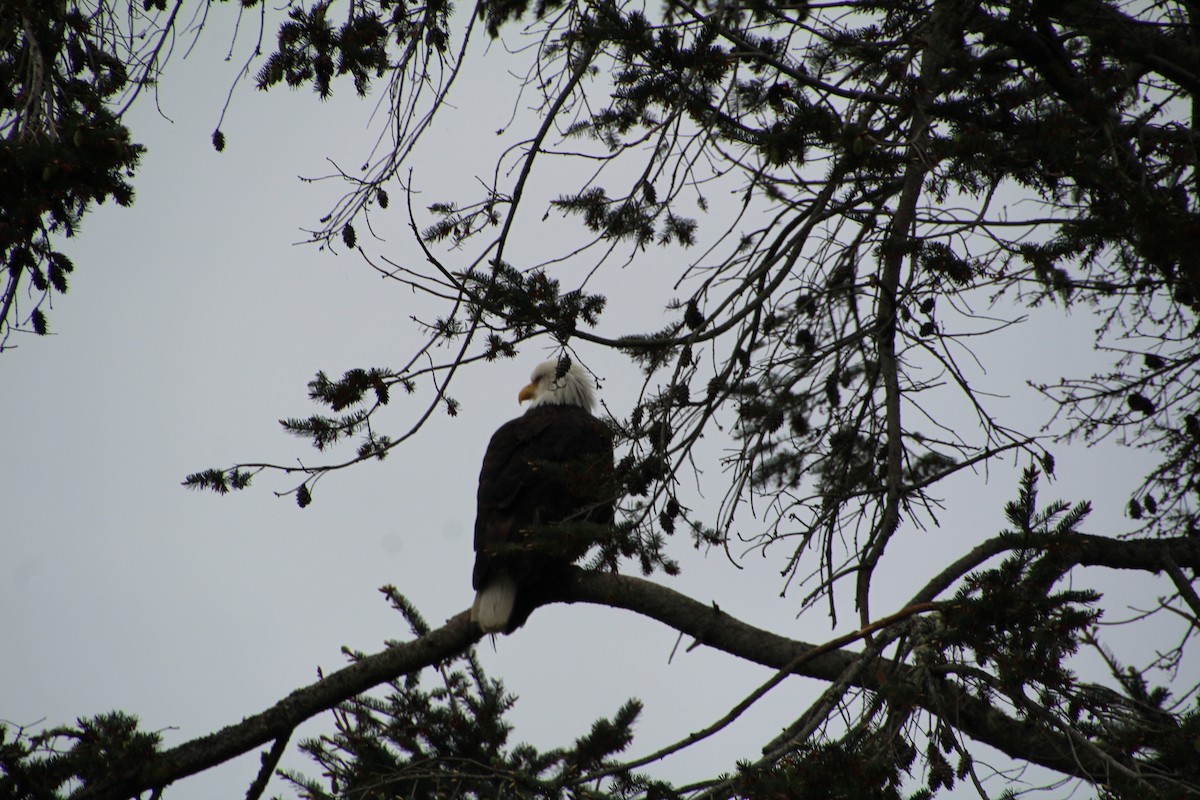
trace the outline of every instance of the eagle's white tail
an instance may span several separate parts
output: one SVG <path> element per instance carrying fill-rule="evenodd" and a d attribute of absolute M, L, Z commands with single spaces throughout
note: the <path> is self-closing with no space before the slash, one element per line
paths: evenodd
<path fill-rule="evenodd" d="M 505 574 L 494 575 L 489 584 L 477 592 L 471 611 L 471 619 L 476 622 L 485 633 L 501 633 L 506 631 L 514 606 L 517 592 L 517 582 Z"/>

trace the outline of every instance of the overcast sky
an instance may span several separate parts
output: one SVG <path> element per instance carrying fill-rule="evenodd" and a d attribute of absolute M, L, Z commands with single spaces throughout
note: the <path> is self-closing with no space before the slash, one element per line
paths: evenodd
<path fill-rule="evenodd" d="M 473 501 L 479 462 L 491 431 L 519 411 L 515 395 L 545 352 L 535 347 L 514 361 L 470 369 L 453 394 L 463 404 L 458 419 L 436 416 L 416 440 L 382 462 L 330 475 L 317 485 L 310 509 L 272 495 L 292 485 L 273 475 L 260 475 L 253 490 L 228 497 L 188 492 L 179 483 L 188 472 L 244 460 L 319 461 L 318 453 L 280 431 L 276 419 L 313 413 L 304 386 L 316 371 L 401 364 L 421 338 L 410 317 L 429 309 L 418 296 L 380 280 L 358 257 L 294 245 L 340 194 L 342 186 L 297 180 L 330 172 L 325 155 L 355 166 L 372 146 L 371 105 L 345 95 L 323 104 L 306 92 L 238 93 L 225 126 L 228 150 L 219 156 L 209 142 L 236 65 L 210 71 L 227 47 L 222 28 L 213 28 L 192 60 L 173 62 L 157 109 L 146 97 L 130 118 L 135 139 L 150 148 L 137 177 L 135 208 L 102 207 L 87 217 L 81 235 L 65 247 L 77 267 L 69 293 L 49 311 L 50 338 L 13 337 L 17 348 L 0 356 L 0 604 L 0 718 L 17 725 L 58 724 L 116 708 L 135 714 L 171 746 L 237 721 L 343 664 L 341 646 L 372 652 L 409 632 L 375 589 L 392 582 L 436 625 L 469 606 Z M 550 747 L 570 740 L 634 695 L 647 704 L 633 753 L 646 753 L 711 722 L 770 676 L 767 671 L 703 649 L 669 658 L 677 635 L 667 628 L 616 610 L 579 606 L 542 608 L 518 634 L 480 649 L 485 667 L 518 695 L 514 739 Z M 930 555 L 958 554 L 1003 526 L 1002 504 L 1013 496 L 1019 465 L 955 480 L 939 492 L 949 503 L 940 528 L 913 533 L 881 576 L 878 612 L 908 597 L 926 578 Z M 799 597 L 779 598 L 778 565 L 751 555 L 736 570 L 719 554 L 698 553 L 682 538 L 670 546 L 685 572 L 672 586 L 747 620 L 811 642 L 832 636 L 828 618 L 815 611 L 796 619 Z M 511 103 L 467 84 L 454 112 L 440 118 L 434 135 L 443 151 L 416 164 L 416 182 L 431 192 L 420 201 L 446 199 L 489 170 Z M 1023 379 L 1053 376 L 1089 353 L 1089 320 L 1048 317 L 1017 332 L 980 382 L 1007 395 L 1030 423 L 1047 415 Z M 795 717 L 822 686 L 795 679 L 773 693 L 721 738 L 659 769 L 667 777 L 693 780 L 733 766 Z M 1087 530 L 1114 534 L 1140 466 L 1131 452 L 1059 450 L 1060 482 L 1043 489 L 1045 498 L 1091 499 L 1098 509 Z M 651 252 L 627 268 L 628 289 L 603 316 L 606 334 L 654 327 L 666 296 L 649 297 L 645 287 L 664 285 L 677 265 Z M 254 755 L 178 785 L 169 797 L 242 796 L 258 764 Z M 584 347 L 581 356 L 606 380 L 601 395 L 618 414 L 627 411 L 641 382 L 633 366 Z M 398 261 L 418 262 L 401 202 L 394 202 L 375 227 L 388 241 L 371 247 Z M 393 393 L 394 427 L 400 429 L 420 402 Z M 504 67 L 503 50 L 486 55 L 491 76 Z M 309 763 L 292 753 L 284 763 L 304 769 Z"/>

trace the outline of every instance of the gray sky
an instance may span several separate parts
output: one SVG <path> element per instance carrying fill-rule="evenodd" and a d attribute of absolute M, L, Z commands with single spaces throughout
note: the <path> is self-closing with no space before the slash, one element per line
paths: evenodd
<path fill-rule="evenodd" d="M 185 491 L 179 483 L 188 472 L 243 460 L 318 461 L 323 457 L 280 431 L 276 419 L 313 413 L 304 386 L 316 371 L 400 364 L 421 338 L 408 317 L 429 309 L 418 296 L 382 281 L 355 256 L 293 245 L 341 193 L 340 184 L 301 184 L 296 176 L 327 174 L 326 154 L 357 166 L 374 140 L 367 121 L 372 107 L 346 93 L 323 105 L 307 93 L 238 94 L 225 127 L 229 148 L 219 156 L 208 143 L 235 67 L 219 78 L 206 73 L 228 44 L 215 28 L 192 60 L 173 63 L 161 93 L 162 120 L 145 100 L 134 113 L 134 139 L 148 145 L 133 210 L 102 206 L 65 249 L 77 266 L 68 296 L 54 300 L 48 339 L 13 338 L 19 348 L 0 357 L 0 525 L 5 554 L 0 564 L 0 718 L 18 725 L 57 724 L 116 708 L 135 714 L 171 746 L 239 720 L 343 664 L 341 645 L 371 652 L 409 632 L 375 589 L 393 582 L 436 625 L 470 604 L 471 530 L 478 463 L 492 429 L 519 412 L 515 396 L 543 352 L 532 348 L 517 361 L 474 368 L 452 394 L 463 403 L 459 418 L 436 417 L 415 441 L 381 462 L 330 475 L 320 482 L 308 510 L 270 493 L 293 486 L 277 475 L 260 475 L 253 490 L 228 497 Z M 633 695 L 647 704 L 632 754 L 646 753 L 708 724 L 770 676 L 765 670 L 701 649 L 668 660 L 677 634 L 655 623 L 603 607 L 560 606 L 539 610 L 519 634 L 480 648 L 485 667 L 518 695 L 514 739 L 549 747 L 571 739 Z M 1014 495 L 1017 468 L 958 478 L 939 492 L 949 503 L 940 528 L 912 533 L 884 569 L 876 610 L 904 601 L 929 574 L 930 555 L 946 561 L 1002 527 L 1002 504 Z M 781 601 L 777 562 L 749 555 L 738 571 L 717 552 L 706 557 L 681 538 L 670 545 L 685 572 L 672 586 L 751 622 L 814 642 L 831 637 L 828 618 L 814 610 L 796 620 L 798 596 Z M 490 167 L 510 105 L 468 86 L 455 111 L 437 123 L 439 148 L 462 142 L 467 150 L 417 164 L 416 183 L 431 190 L 420 202 L 448 198 Z M 980 380 L 1041 418 L 1024 378 L 1047 377 L 1089 353 L 1089 321 L 1057 318 L 1014 333 L 1009 363 L 992 364 Z M 732 767 L 799 712 L 821 686 L 796 679 L 774 692 L 725 735 L 660 768 L 669 778 L 694 779 Z M 1113 534 L 1138 471 L 1134 454 L 1057 449 L 1061 481 L 1043 488 L 1043 498 L 1092 499 L 1098 509 L 1087 530 Z M 627 268 L 628 287 L 603 316 L 605 333 L 627 333 L 661 310 L 665 298 L 645 291 L 672 278 L 672 265 L 652 251 Z M 243 795 L 258 763 L 253 756 L 178 785 L 169 796 L 187 798 Z M 632 365 L 584 348 L 583 359 L 606 379 L 602 396 L 618 413 L 628 410 L 641 380 Z M 387 243 L 371 248 L 412 264 L 417 261 L 397 186 L 391 210 L 374 218 Z M 390 410 L 398 430 L 419 403 L 396 394 Z M 293 753 L 284 764 L 309 766 Z M 486 57 L 503 66 L 502 50 Z"/>

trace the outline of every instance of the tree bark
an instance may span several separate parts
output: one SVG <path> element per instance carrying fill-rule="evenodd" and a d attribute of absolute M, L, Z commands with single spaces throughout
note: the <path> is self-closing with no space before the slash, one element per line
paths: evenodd
<path fill-rule="evenodd" d="M 240 722 L 167 750 L 100 783 L 86 786 L 74 795 L 75 800 L 121 800 L 164 787 L 290 735 L 299 724 L 367 690 L 456 656 L 479 641 L 483 635 L 465 611 L 419 639 L 389 647 L 295 691 L 271 707 Z M 787 638 L 751 625 L 671 589 L 641 578 L 575 569 L 559 601 L 593 603 L 628 610 L 656 620 L 708 646 L 764 666 L 827 682 L 837 680 L 860 654 L 843 648 L 802 659 L 815 645 Z M 1013 718 L 954 683 L 907 664 L 880 657 L 873 668 L 858 670 L 852 685 L 878 693 L 907 688 L 917 704 L 959 730 L 1016 758 L 1095 783 L 1120 786 L 1120 773 L 1135 774 L 1138 765 L 1118 761 L 1065 734 L 1054 734 L 1035 724 Z M 1156 572 L 1179 567 L 1200 571 L 1200 541 L 1184 538 L 1147 541 L 1120 541 L 1092 535 L 1048 536 L 1043 544 L 1074 564 Z M 971 569 L 983 559 L 966 557 L 958 562 Z M 995 553 L 1018 546 L 996 546 Z"/>

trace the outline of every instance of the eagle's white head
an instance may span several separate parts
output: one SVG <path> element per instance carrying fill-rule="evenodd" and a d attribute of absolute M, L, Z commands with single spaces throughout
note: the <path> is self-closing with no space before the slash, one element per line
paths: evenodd
<path fill-rule="evenodd" d="M 568 370 L 561 377 L 557 377 L 559 360 L 549 360 L 538 365 L 532 372 L 530 383 L 521 390 L 518 397 L 519 402 L 529 402 L 529 409 L 547 405 L 575 405 L 583 408 L 591 413 L 595 404 L 595 398 L 591 379 L 581 366 L 573 361 Z"/>

